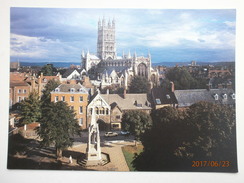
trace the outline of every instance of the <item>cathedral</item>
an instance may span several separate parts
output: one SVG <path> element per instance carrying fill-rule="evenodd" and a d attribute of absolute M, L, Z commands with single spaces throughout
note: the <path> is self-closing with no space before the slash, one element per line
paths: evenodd
<path fill-rule="evenodd" d="M 116 85 L 127 89 L 133 76 L 142 76 L 147 78 L 150 82 L 152 86 L 157 85 L 158 81 L 158 72 L 152 68 L 151 63 L 151 56 L 149 52 L 147 57 L 141 56 L 137 56 L 136 51 L 132 56 L 129 50 L 128 54 L 123 54 L 122 56 L 118 56 L 116 50 L 116 37 L 115 20 L 113 19 L 111 23 L 110 19 L 107 23 L 103 17 L 102 22 L 99 18 L 98 25 L 97 50 L 96 55 L 91 53 L 82 51 L 81 60 L 81 67 L 86 70 L 94 85 L 104 88 L 107 86 Z"/>

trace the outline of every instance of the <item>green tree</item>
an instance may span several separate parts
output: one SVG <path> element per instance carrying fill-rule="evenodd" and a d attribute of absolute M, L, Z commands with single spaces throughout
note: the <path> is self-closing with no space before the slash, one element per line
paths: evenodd
<path fill-rule="evenodd" d="M 157 170 L 176 171 L 186 171 L 188 170 L 195 171 L 194 166 L 192 169 L 192 161 L 206 160 L 209 161 L 224 161 L 226 160 L 232 162 L 232 166 L 222 169 L 219 167 L 210 167 L 214 171 L 236 171 L 236 151 L 235 128 L 235 110 L 227 106 L 214 104 L 205 102 L 200 102 L 193 105 L 185 111 L 180 111 L 170 107 L 165 107 L 152 112 L 153 126 L 144 133 L 142 134 L 141 139 L 144 149 L 142 153 L 138 155 L 136 155 L 133 161 L 133 166 L 138 170 L 159 171 Z"/>
<path fill-rule="evenodd" d="M 41 98 L 41 100 L 43 104 L 43 105 L 47 104 L 51 102 L 51 94 L 50 92 L 52 91 L 60 85 L 60 82 L 56 81 L 53 79 L 51 80 L 49 80 L 47 84 L 46 83 L 45 87 L 43 91 L 43 94 Z"/>
<path fill-rule="evenodd" d="M 133 162 L 134 167 L 138 170 L 150 171 L 167 170 L 174 170 L 175 167 L 179 168 L 180 166 L 178 158 L 174 155 L 174 151 L 179 147 L 186 138 L 184 135 L 187 134 L 188 129 L 184 125 L 181 120 L 184 114 L 176 109 L 171 107 L 166 107 L 153 111 L 151 115 L 153 120 L 153 124 L 151 128 L 145 131 L 145 132 L 141 137 L 141 141 L 144 147 L 144 149 L 142 153 L 136 156 Z"/>
<path fill-rule="evenodd" d="M 199 88 L 199 86 L 197 80 L 194 79 L 191 75 L 185 68 L 181 67 L 176 67 L 169 69 L 166 74 L 166 78 L 171 81 L 173 81 L 175 85 L 175 89 L 179 90 L 190 89 L 194 89 Z"/>
<path fill-rule="evenodd" d="M 75 120 L 75 115 L 74 110 L 71 110 L 67 104 L 61 101 L 60 101 L 56 103 L 51 102 L 43 108 L 43 114 L 41 119 L 40 120 L 40 126 L 41 127 L 37 128 L 37 132 L 41 139 L 42 139 L 41 144 L 43 146 L 47 146 L 54 145 L 56 149 L 56 153 L 58 159 L 62 157 L 62 151 L 67 148 L 71 146 L 72 146 L 73 142 L 71 138 L 70 137 L 75 134 L 79 134 L 79 126 L 77 120 L 76 118 Z"/>
<path fill-rule="evenodd" d="M 127 131 L 128 131 L 132 134 L 135 135 L 135 139 L 137 142 L 140 138 L 141 134 L 143 134 L 144 133 L 146 129 L 150 128 L 150 127 L 152 123 L 151 116 L 146 113 L 145 112 L 132 110 L 133 111 L 128 111 L 123 114 L 122 119 L 122 128 Z"/>
<path fill-rule="evenodd" d="M 217 160 L 228 159 L 233 159 L 236 154 L 235 129 L 236 125 L 235 118 L 235 108 L 224 105 L 219 105 L 211 103 L 205 102 L 200 102 L 192 105 L 187 111 L 187 116 L 186 121 L 192 129 L 192 139 L 186 146 L 185 150 L 187 153 L 191 153 L 194 159 L 198 159 L 199 157 L 203 157 L 207 159 Z"/>
<path fill-rule="evenodd" d="M 129 87 L 129 92 L 132 93 L 147 93 L 149 90 L 149 86 L 150 84 L 148 80 L 147 79 L 147 78 L 139 76 L 134 76 L 132 80 Z"/>
<path fill-rule="evenodd" d="M 20 103 L 20 114 L 21 118 L 20 120 L 22 124 L 29 124 L 35 122 L 39 120 L 41 116 L 41 106 L 40 99 L 37 92 L 35 91 L 29 94 L 28 98 L 27 98 Z"/>
<path fill-rule="evenodd" d="M 43 74 L 43 75 L 48 76 L 52 76 L 56 74 L 57 70 L 54 66 L 53 68 L 53 64 L 47 64 L 42 67 L 40 72 L 44 73 Z"/>

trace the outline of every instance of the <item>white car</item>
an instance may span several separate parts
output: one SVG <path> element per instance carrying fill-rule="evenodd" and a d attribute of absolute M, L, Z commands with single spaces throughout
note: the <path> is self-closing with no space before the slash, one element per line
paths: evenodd
<path fill-rule="evenodd" d="M 108 137 L 118 136 L 118 133 L 114 132 L 107 132 L 106 131 L 105 136 Z"/>
<path fill-rule="evenodd" d="M 121 133 L 120 131 L 121 135 L 129 135 L 131 133 L 128 131 L 121 131 Z"/>

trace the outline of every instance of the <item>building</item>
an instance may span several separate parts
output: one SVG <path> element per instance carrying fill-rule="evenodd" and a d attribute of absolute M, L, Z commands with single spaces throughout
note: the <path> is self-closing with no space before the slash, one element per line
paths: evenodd
<path fill-rule="evenodd" d="M 127 55 L 117 56 L 116 48 L 115 21 L 116 20 L 108 21 L 108 24 L 104 18 L 98 21 L 98 29 L 97 50 L 97 54 L 90 54 L 88 50 L 86 54 L 83 50 L 82 52 L 81 59 L 81 68 L 85 69 L 85 70 L 94 81 L 93 84 L 99 86 L 103 88 L 112 84 L 120 85 L 121 86 L 127 88 L 133 76 L 137 76 L 137 75 L 145 77 L 150 81 L 152 85 L 158 85 L 158 72 L 152 68 L 151 63 L 151 55 L 149 52 L 147 57 L 141 56 L 137 56 L 136 51 L 132 56 L 129 50 Z"/>
<path fill-rule="evenodd" d="M 215 104 L 224 105 L 234 106 L 235 104 L 235 94 L 233 89 L 224 88 L 222 89 L 212 89 L 208 90 L 206 89 L 202 89 L 182 90 L 175 90 L 174 94 L 178 102 L 178 107 L 181 108 L 185 108 L 190 106 L 195 103 L 202 101 L 210 102 Z"/>
<path fill-rule="evenodd" d="M 59 73 L 55 76 L 44 76 L 42 72 L 38 78 L 38 93 L 40 97 L 42 94 L 43 89 L 44 91 L 46 84 L 49 82 L 47 81 L 54 80 L 58 82 L 61 83 L 62 77 Z"/>
<path fill-rule="evenodd" d="M 100 94 L 99 89 L 94 96 L 91 99 L 87 107 L 88 112 L 87 117 L 87 122 L 90 123 L 91 117 L 92 112 L 90 111 L 94 108 L 96 113 L 97 121 L 100 125 L 99 129 L 104 130 L 117 129 L 121 129 L 121 122 L 123 113 L 130 110 L 138 110 L 143 111 L 147 113 L 150 113 L 151 109 L 151 100 L 148 94 L 145 93 L 141 94 L 126 94 L 126 92 L 123 93 L 125 94 L 109 94 L 107 91 L 107 94 Z"/>
<path fill-rule="evenodd" d="M 162 108 L 167 106 L 176 107 L 178 104 L 178 102 L 175 96 L 174 91 L 170 91 L 164 88 L 160 87 L 156 88 L 152 88 L 151 93 L 152 101 L 152 105 L 154 109 L 157 109 Z"/>
<path fill-rule="evenodd" d="M 70 108 L 74 110 L 76 114 L 76 118 L 78 121 L 79 125 L 81 129 L 85 129 L 88 127 L 86 121 L 87 111 L 87 107 L 89 95 L 89 90 L 80 84 L 72 83 L 70 84 L 62 84 L 58 86 L 55 90 L 51 92 L 51 101 L 54 102 L 62 101 L 67 103 L 70 107 Z"/>
<path fill-rule="evenodd" d="M 37 82 L 35 76 L 32 76 L 28 73 L 10 72 L 10 79 L 9 98 L 9 106 L 10 108 L 15 104 L 20 102 L 29 96 L 30 92 L 34 91 L 35 89 L 37 92 L 38 88 Z"/>

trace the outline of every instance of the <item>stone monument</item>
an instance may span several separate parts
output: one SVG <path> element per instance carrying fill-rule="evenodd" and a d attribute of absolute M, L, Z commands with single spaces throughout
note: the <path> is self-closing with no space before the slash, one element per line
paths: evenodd
<path fill-rule="evenodd" d="M 99 126 L 97 122 L 96 121 L 95 111 L 93 107 L 92 111 L 91 122 L 88 129 L 88 140 L 86 152 L 86 166 L 90 166 L 101 165 L 102 163 L 102 159 L 100 143 Z"/>

